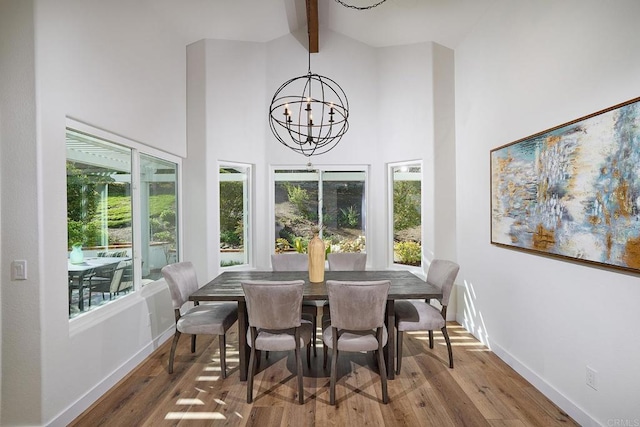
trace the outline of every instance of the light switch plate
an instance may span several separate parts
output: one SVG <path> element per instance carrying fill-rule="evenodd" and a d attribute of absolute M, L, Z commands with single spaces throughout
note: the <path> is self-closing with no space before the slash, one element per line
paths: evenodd
<path fill-rule="evenodd" d="M 27 280 L 27 260 L 14 260 L 12 263 L 11 272 L 12 276 L 12 280 Z"/>

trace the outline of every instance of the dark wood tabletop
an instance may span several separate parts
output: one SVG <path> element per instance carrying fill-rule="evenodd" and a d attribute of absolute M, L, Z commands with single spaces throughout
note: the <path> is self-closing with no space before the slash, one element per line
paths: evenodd
<path fill-rule="evenodd" d="M 285 281 L 300 280 L 305 280 L 303 300 L 327 300 L 327 295 L 325 283 L 327 280 L 366 281 L 389 280 L 391 285 L 387 300 L 386 317 L 386 323 L 388 331 L 388 340 L 385 350 L 385 357 L 388 379 L 394 379 L 395 368 L 395 314 L 394 301 L 400 299 L 438 299 L 442 298 L 442 292 L 436 287 L 430 284 L 408 271 L 402 271 L 380 270 L 381 271 L 325 271 L 325 282 L 314 283 L 309 281 L 308 271 L 289 271 L 285 272 L 263 271 L 225 271 L 192 294 L 188 299 L 195 302 L 212 301 L 238 301 L 238 326 L 240 370 L 240 381 L 245 381 L 247 377 L 249 348 L 246 342 L 246 331 L 248 323 L 246 309 L 245 297 L 241 285 L 242 281 L 253 280 Z"/>
<path fill-rule="evenodd" d="M 303 300 L 327 300 L 325 282 L 313 283 L 309 281 L 308 271 L 289 271 L 285 272 L 263 271 L 226 271 L 219 275 L 190 296 L 190 301 L 244 301 L 244 294 L 240 283 L 245 280 L 275 280 L 279 281 L 300 280 L 305 280 Z M 421 299 L 430 298 L 437 299 L 442 297 L 442 292 L 436 287 L 430 284 L 408 271 L 394 271 L 382 270 L 380 271 L 325 271 L 325 280 L 369 281 L 382 280 L 390 280 L 391 284 L 388 299 Z"/>

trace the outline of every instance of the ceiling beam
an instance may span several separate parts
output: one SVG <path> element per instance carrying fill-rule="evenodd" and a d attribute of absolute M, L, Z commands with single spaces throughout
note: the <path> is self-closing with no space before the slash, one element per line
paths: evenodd
<path fill-rule="evenodd" d="M 319 49 L 318 22 L 318 4 L 317 0 L 306 0 L 307 24 L 309 40 L 309 53 L 318 53 Z"/>

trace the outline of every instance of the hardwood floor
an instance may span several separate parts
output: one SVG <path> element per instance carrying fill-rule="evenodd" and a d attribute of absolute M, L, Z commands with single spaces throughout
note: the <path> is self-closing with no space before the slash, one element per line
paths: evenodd
<path fill-rule="evenodd" d="M 271 353 L 269 359 L 262 358 L 254 386 L 254 404 L 246 404 L 246 382 L 239 382 L 237 347 L 237 328 L 232 327 L 227 339 L 227 359 L 229 374 L 223 381 L 220 372 L 217 338 L 198 336 L 197 353 L 191 354 L 189 348 L 190 336 L 183 336 L 177 349 L 173 375 L 166 373 L 170 340 L 164 344 L 138 367 L 73 422 L 71 426 L 161 426 L 165 425 L 194 426 L 202 425 L 251 426 L 462 426 L 532 426 L 577 425 L 572 419 L 456 323 L 449 323 L 448 328 L 453 345 L 455 369 L 449 369 L 447 352 L 442 335 L 434 331 L 435 344 L 433 350 L 429 349 L 427 333 L 405 334 L 402 373 L 388 383 L 390 404 L 382 405 L 380 381 L 372 354 L 344 353 L 338 360 L 339 378 L 336 389 L 337 406 L 329 405 L 329 372 L 322 369 L 321 345 L 310 370 L 304 367 L 304 405 L 297 404 L 294 353 Z"/>

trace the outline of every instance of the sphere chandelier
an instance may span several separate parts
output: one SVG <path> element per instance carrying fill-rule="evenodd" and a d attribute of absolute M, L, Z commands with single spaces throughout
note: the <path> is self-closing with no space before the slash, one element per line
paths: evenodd
<path fill-rule="evenodd" d="M 330 78 L 311 72 L 310 67 L 310 52 L 308 74 L 290 79 L 281 85 L 275 93 L 272 99 L 269 112 L 269 119 L 271 130 L 278 141 L 294 151 L 308 157 L 325 153 L 334 148 L 348 129 L 349 106 L 346 94 L 336 82 Z"/>

